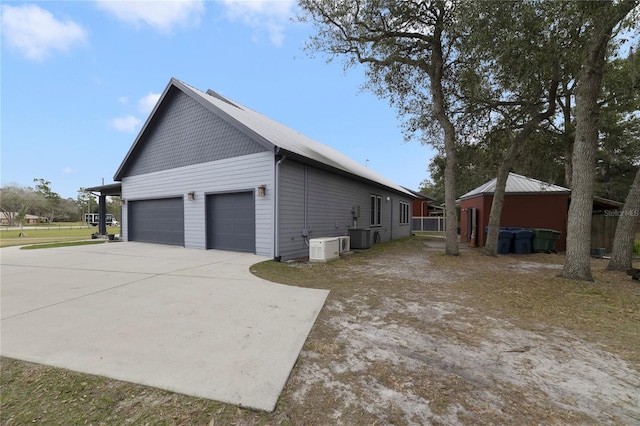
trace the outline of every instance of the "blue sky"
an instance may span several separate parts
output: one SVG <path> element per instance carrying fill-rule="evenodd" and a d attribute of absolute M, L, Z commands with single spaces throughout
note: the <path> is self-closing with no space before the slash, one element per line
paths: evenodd
<path fill-rule="evenodd" d="M 32 187 L 34 177 L 52 181 L 52 189 L 64 197 L 76 198 L 78 188 L 109 183 L 156 101 L 172 76 L 202 90 L 212 89 L 340 151 L 403 186 L 416 190 L 428 175 L 427 166 L 434 151 L 416 141 L 405 143 L 395 111 L 387 102 L 359 89 L 364 80 L 362 69 L 350 69 L 345 73 L 340 62 L 327 64 L 322 54 L 313 58 L 302 49 L 313 28 L 291 20 L 295 13 L 295 2 L 251 0 L 247 1 L 53 1 L 31 2 L 2 1 L 1 20 L 1 185 L 13 183 Z"/>

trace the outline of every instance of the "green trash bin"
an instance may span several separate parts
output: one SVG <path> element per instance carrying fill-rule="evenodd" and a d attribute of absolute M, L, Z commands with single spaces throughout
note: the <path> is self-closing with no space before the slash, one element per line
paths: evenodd
<path fill-rule="evenodd" d="M 548 252 L 550 252 L 557 253 L 556 246 L 556 244 L 560 237 L 561 233 L 561 232 L 553 230 L 548 230 L 549 232 L 548 243 Z"/>
<path fill-rule="evenodd" d="M 538 253 L 543 252 L 547 253 L 556 252 L 556 243 L 559 239 L 561 232 L 549 229 L 531 229 L 532 233 L 532 246 L 533 252 Z"/>
<path fill-rule="evenodd" d="M 548 248 L 547 229 L 542 229 L 535 228 L 531 229 L 532 233 L 532 250 L 534 253 L 547 252 Z"/>

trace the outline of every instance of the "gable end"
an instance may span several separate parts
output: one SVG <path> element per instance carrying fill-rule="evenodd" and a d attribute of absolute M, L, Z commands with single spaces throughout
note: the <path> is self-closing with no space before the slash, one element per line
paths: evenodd
<path fill-rule="evenodd" d="M 175 87 L 171 87 L 162 102 L 161 108 L 156 111 L 152 120 L 144 131 L 121 176 L 132 176 L 235 157 L 266 151 L 264 147 L 201 105 L 193 99 Z"/>

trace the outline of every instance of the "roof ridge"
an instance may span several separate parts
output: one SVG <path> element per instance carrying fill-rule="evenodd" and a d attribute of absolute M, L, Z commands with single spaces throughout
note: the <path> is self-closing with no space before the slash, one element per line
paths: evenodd
<path fill-rule="evenodd" d="M 510 175 L 514 175 L 518 177 L 523 178 L 527 180 L 532 181 L 536 183 L 543 185 L 541 186 L 552 187 L 560 188 L 563 190 L 569 190 L 569 188 L 562 187 L 562 186 L 547 182 L 537 179 L 531 177 L 525 176 L 510 172 Z"/>
<path fill-rule="evenodd" d="M 511 172 L 509 172 L 505 188 L 505 193 L 529 193 L 552 192 L 560 193 L 561 192 L 570 192 L 570 189 L 554 184 L 546 182 L 530 177 Z M 461 196 L 460 199 L 485 194 L 489 194 L 495 192 L 495 188 L 497 181 L 497 177 L 496 177 Z"/>
<path fill-rule="evenodd" d="M 193 95 L 197 95 L 202 101 L 206 102 L 272 146 L 284 149 L 284 150 L 335 169 L 408 195 L 413 196 L 409 191 L 375 171 L 357 162 L 339 150 L 314 139 L 262 113 L 234 101 L 210 89 L 206 93 L 173 77 L 171 83 L 177 86 L 189 90 Z"/>
<path fill-rule="evenodd" d="M 213 89 L 208 89 L 206 93 L 208 95 L 212 96 L 225 102 L 233 106 L 242 110 L 244 109 L 236 103 L 232 101 L 228 98 L 219 93 L 212 90 Z"/>

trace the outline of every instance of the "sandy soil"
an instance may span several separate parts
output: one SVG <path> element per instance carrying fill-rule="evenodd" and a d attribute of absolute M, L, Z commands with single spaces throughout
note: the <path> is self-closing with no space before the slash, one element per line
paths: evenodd
<path fill-rule="evenodd" d="M 371 288 L 340 301 L 330 299 L 320 320 L 332 331 L 325 336 L 313 336 L 314 344 L 303 351 L 298 369 L 292 377 L 293 399 L 302 405 L 314 403 L 323 388 L 332 401 L 324 401 L 332 407 L 329 416 L 336 424 L 349 424 L 369 417 L 383 424 L 640 424 L 640 374 L 617 357 L 563 329 L 544 327 L 534 331 L 521 329 L 508 321 L 470 307 L 447 285 L 465 274 L 426 268 L 424 255 L 398 262 L 392 258 L 381 258 L 363 265 L 351 265 L 347 272 L 356 276 L 373 273 L 383 275 L 390 280 L 418 280 L 425 286 L 400 294 L 382 293 L 379 289 Z M 561 266 L 527 261 L 516 261 L 509 266 L 522 274 L 553 270 Z"/>

